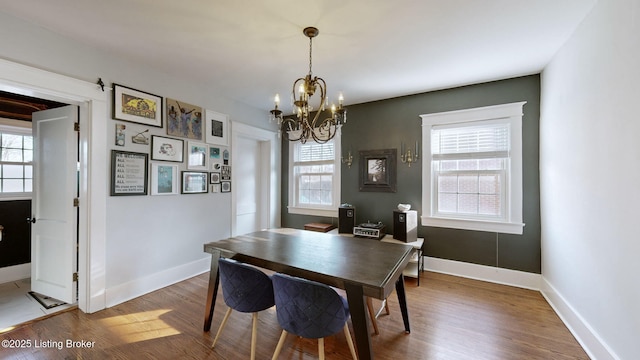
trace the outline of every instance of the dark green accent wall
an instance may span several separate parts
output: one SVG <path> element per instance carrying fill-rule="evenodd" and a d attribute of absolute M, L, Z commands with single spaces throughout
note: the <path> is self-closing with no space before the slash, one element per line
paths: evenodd
<path fill-rule="evenodd" d="M 355 159 L 350 169 L 342 165 L 341 202 L 355 205 L 357 223 L 382 221 L 387 227 L 387 232 L 392 233 L 392 213 L 398 203 L 408 203 L 422 215 L 421 161 L 409 167 L 397 160 L 397 193 L 369 192 L 359 192 L 359 150 L 395 149 L 399 152 L 401 141 L 411 146 L 421 139 L 421 119 L 418 115 L 524 101 L 523 133 L 523 216 L 525 225 L 523 235 L 503 234 L 419 226 L 419 236 L 425 238 L 424 251 L 427 256 L 536 273 L 541 273 L 539 182 L 539 127 L 540 105 L 540 75 L 533 75 L 517 78 L 473 85 L 348 106 L 348 122 L 342 129 L 342 150 L 345 155 L 350 149 Z M 282 161 L 282 227 L 300 228 L 308 222 L 331 222 L 337 225 L 337 219 L 295 215 L 288 214 L 286 206 L 288 202 L 288 147 L 283 144 Z"/>

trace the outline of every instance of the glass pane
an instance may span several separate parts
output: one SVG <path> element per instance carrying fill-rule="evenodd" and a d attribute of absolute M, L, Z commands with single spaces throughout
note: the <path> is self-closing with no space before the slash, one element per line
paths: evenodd
<path fill-rule="evenodd" d="M 33 178 L 33 169 L 31 165 L 25 165 L 24 168 L 24 177 L 27 178 Z"/>
<path fill-rule="evenodd" d="M 23 192 L 23 180 L 21 179 L 3 179 L 2 182 L 2 192 Z"/>
<path fill-rule="evenodd" d="M 478 177 L 475 175 L 463 175 L 458 177 L 458 193 L 470 193 L 474 194 L 478 192 Z"/>
<path fill-rule="evenodd" d="M 318 190 L 311 190 L 310 193 L 310 197 L 309 202 L 312 204 L 319 204 L 321 203 L 322 195 L 322 191 Z"/>
<path fill-rule="evenodd" d="M 458 162 L 458 166 L 459 170 L 478 170 L 478 160 L 472 159 L 474 160 L 459 160 Z"/>
<path fill-rule="evenodd" d="M 438 211 L 441 212 L 456 212 L 457 210 L 457 194 L 439 194 L 438 201 Z"/>
<path fill-rule="evenodd" d="M 300 190 L 304 190 L 309 189 L 311 181 L 310 176 L 308 176 L 304 175 L 306 176 L 300 176 L 299 188 Z"/>
<path fill-rule="evenodd" d="M 460 194 L 458 197 L 458 213 L 476 214 L 478 211 L 478 194 Z"/>
<path fill-rule="evenodd" d="M 490 159 L 480 159 L 479 162 L 479 170 L 500 170 L 504 169 L 504 159 L 500 158 L 494 158 Z"/>
<path fill-rule="evenodd" d="M 23 165 L 3 165 L 2 168 L 3 168 L 2 175 L 3 178 L 23 178 Z"/>
<path fill-rule="evenodd" d="M 33 149 L 33 137 L 31 136 L 24 136 L 24 149 Z"/>
<path fill-rule="evenodd" d="M 478 213 L 484 215 L 498 216 L 501 215 L 501 211 L 500 196 L 498 195 L 479 195 L 479 204 Z"/>
<path fill-rule="evenodd" d="M 323 191 L 322 196 L 322 204 L 326 205 L 330 205 L 332 202 L 332 191 Z"/>
<path fill-rule="evenodd" d="M 499 194 L 501 188 L 500 183 L 500 176 L 496 174 L 497 175 L 481 175 L 479 178 L 479 194 Z"/>
<path fill-rule="evenodd" d="M 33 187 L 32 180 L 28 179 L 25 179 L 24 184 L 25 188 L 24 191 L 27 192 L 32 192 L 33 190 L 32 185 Z"/>
<path fill-rule="evenodd" d="M 309 191 L 307 190 L 300 190 L 299 193 L 299 197 L 298 202 L 301 204 L 308 204 L 309 202 Z"/>
<path fill-rule="evenodd" d="M 2 159 L 3 161 L 12 162 L 23 162 L 22 151 L 21 149 L 11 149 L 3 148 L 2 151 Z"/>
<path fill-rule="evenodd" d="M 2 133 L 2 147 L 4 148 L 8 148 L 21 149 L 22 147 L 22 142 L 23 136 L 19 135 L 15 135 L 9 134 L 4 133 L 3 135 Z"/>
<path fill-rule="evenodd" d="M 321 177 L 321 189 L 327 191 L 331 191 L 332 189 L 332 177 L 326 175 Z"/>
<path fill-rule="evenodd" d="M 457 170 L 457 161 L 453 160 L 446 160 L 438 162 L 440 163 L 440 170 L 442 171 L 446 171 Z"/>
<path fill-rule="evenodd" d="M 33 151 L 31 150 L 24 150 L 23 152 L 24 156 L 24 160 L 23 161 L 28 163 L 33 161 Z"/>
<path fill-rule="evenodd" d="M 457 185 L 458 187 L 457 180 L 457 176 L 438 176 L 438 191 L 442 193 L 442 192 L 457 193 Z"/>

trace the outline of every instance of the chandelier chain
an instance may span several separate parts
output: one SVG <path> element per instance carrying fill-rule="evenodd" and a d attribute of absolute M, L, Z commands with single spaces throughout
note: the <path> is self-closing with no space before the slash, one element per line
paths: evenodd
<path fill-rule="evenodd" d="M 309 37 L 309 75 L 312 75 L 312 37 Z"/>

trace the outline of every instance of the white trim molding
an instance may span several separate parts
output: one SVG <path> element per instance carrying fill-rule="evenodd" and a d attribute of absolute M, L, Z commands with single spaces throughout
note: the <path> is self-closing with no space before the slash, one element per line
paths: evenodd
<path fill-rule="evenodd" d="M 537 274 L 514 270 L 451 260 L 429 257 L 424 257 L 425 270 L 451 275 L 473 279 L 511 286 L 539 291 L 540 287 L 541 275 Z"/>
<path fill-rule="evenodd" d="M 0 284 L 11 282 L 19 280 L 26 279 L 31 277 L 31 264 L 27 263 L 23 264 L 16 265 L 0 268 Z"/>
<path fill-rule="evenodd" d="M 80 109 L 79 164 L 80 182 L 79 187 L 80 195 L 78 263 L 79 270 L 78 293 L 78 306 L 82 311 L 91 313 L 105 308 L 106 228 L 107 168 L 107 137 L 107 107 L 108 93 L 102 91 L 98 85 L 74 78 L 0 59 L 0 90 L 4 91 L 77 105 Z"/>

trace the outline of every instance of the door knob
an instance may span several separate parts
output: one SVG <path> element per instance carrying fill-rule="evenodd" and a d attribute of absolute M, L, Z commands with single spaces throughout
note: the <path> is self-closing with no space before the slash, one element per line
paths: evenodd
<path fill-rule="evenodd" d="M 27 218 L 26 221 L 30 223 L 36 223 L 36 218 Z"/>

